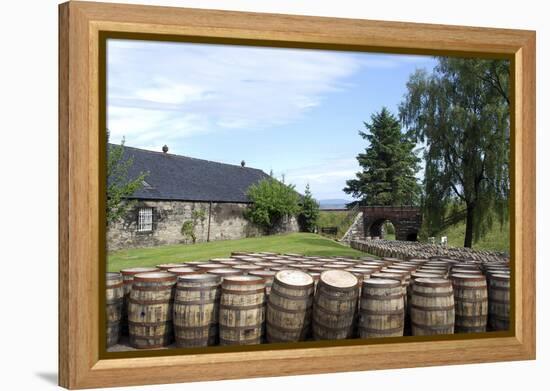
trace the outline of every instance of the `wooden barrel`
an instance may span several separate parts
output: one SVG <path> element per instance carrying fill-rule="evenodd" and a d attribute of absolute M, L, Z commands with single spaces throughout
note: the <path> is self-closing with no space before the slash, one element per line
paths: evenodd
<path fill-rule="evenodd" d="M 178 276 L 183 275 L 193 274 L 197 274 L 197 272 L 195 268 L 189 267 L 176 267 L 178 268 L 173 268 L 166 270 L 170 273 L 174 274 Z"/>
<path fill-rule="evenodd" d="M 191 274 L 178 277 L 174 301 L 173 320 L 175 338 L 177 347 L 198 347 L 211 346 L 217 344 L 218 328 L 218 309 L 220 297 L 220 289 L 221 277 L 213 274 Z"/>
<path fill-rule="evenodd" d="M 210 259 L 210 263 L 216 263 L 223 264 L 226 262 L 231 262 L 228 264 L 230 264 L 234 262 L 238 262 L 237 264 L 242 263 L 242 262 L 237 260 L 234 258 L 228 257 L 230 258 L 214 258 Z"/>
<path fill-rule="evenodd" d="M 486 278 L 482 275 L 460 274 L 451 274 L 451 279 L 453 286 L 455 305 L 455 333 L 465 333 L 486 332 L 488 309 L 488 298 Z"/>
<path fill-rule="evenodd" d="M 268 300 L 266 315 L 266 336 L 268 342 L 294 342 L 304 340 L 308 335 L 311 324 L 311 310 L 313 298 L 314 282 L 313 278 L 308 274 L 300 270 L 284 270 L 277 272 L 274 278 L 272 288 Z"/>
<path fill-rule="evenodd" d="M 120 337 L 124 292 L 122 275 L 119 273 L 106 273 L 106 338 L 107 348 L 117 344 Z"/>
<path fill-rule="evenodd" d="M 272 270 L 267 270 L 263 269 L 261 270 L 254 270 L 249 272 L 248 274 L 253 276 L 257 276 L 263 278 L 266 291 L 266 298 L 269 296 L 272 285 L 274 281 L 274 276 L 275 276 L 277 272 Z"/>
<path fill-rule="evenodd" d="M 122 309 L 121 330 L 121 335 L 128 335 L 128 301 L 130 294 L 133 282 L 134 277 L 136 274 L 143 273 L 160 271 L 160 269 L 153 267 L 136 267 L 132 268 L 126 268 L 121 270 L 120 272 L 123 278 L 124 292 L 123 305 Z"/>
<path fill-rule="evenodd" d="M 222 266 L 218 263 L 215 263 L 209 262 L 207 263 L 203 263 L 194 265 L 194 266 L 199 273 L 205 273 L 209 270 L 220 268 Z"/>
<path fill-rule="evenodd" d="M 421 335 L 452 334 L 454 330 L 455 309 L 452 282 L 448 280 L 440 278 L 419 278 L 413 281 L 411 300 L 411 320 L 412 336 Z"/>
<path fill-rule="evenodd" d="M 143 273 L 135 275 L 128 303 L 128 318 L 130 341 L 131 346 L 139 349 L 150 348 L 156 348 L 169 345 L 173 340 L 172 313 L 172 305 L 174 289 L 177 275 L 166 272 L 152 272 L 150 273 Z"/>
<path fill-rule="evenodd" d="M 345 264 L 344 265 L 336 263 L 327 263 L 322 267 L 332 270 L 343 270 L 349 268 L 349 265 Z"/>
<path fill-rule="evenodd" d="M 221 293 L 219 312 L 219 327 L 220 345 L 248 345 L 261 343 L 263 316 L 263 311 L 265 296 L 264 279 L 260 277 L 247 275 L 241 275 L 239 276 L 230 276 L 223 279 Z"/>
<path fill-rule="evenodd" d="M 241 272 L 241 274 L 247 274 L 251 271 L 256 270 L 261 270 L 264 268 L 256 265 L 251 263 L 252 264 L 247 264 L 235 265 L 231 267 Z"/>
<path fill-rule="evenodd" d="M 160 270 L 167 271 L 170 269 L 175 268 L 184 267 L 185 265 L 181 263 L 165 263 L 167 264 L 162 264 L 156 265 L 156 268 Z"/>
<path fill-rule="evenodd" d="M 509 330 L 510 326 L 509 320 L 510 314 L 510 278 L 509 274 L 492 274 L 488 276 L 489 315 L 489 326 L 492 331 L 496 331 Z"/>
<path fill-rule="evenodd" d="M 224 267 L 222 268 L 212 269 L 207 272 L 209 274 L 217 275 L 218 276 L 222 278 L 222 279 L 228 276 L 241 275 L 241 271 L 228 267 Z"/>
<path fill-rule="evenodd" d="M 226 260 L 221 260 L 216 262 L 219 263 L 219 264 L 227 267 L 232 267 L 232 266 L 244 264 L 244 261 L 235 259 L 228 259 Z"/>
<path fill-rule="evenodd" d="M 356 276 L 351 273 L 344 270 L 330 270 L 322 273 L 318 282 L 314 298 L 313 311 L 313 321 L 312 326 L 314 339 L 318 340 L 327 339 L 342 339 L 349 338 L 353 333 L 353 323 L 357 307 L 358 293 L 358 280 Z"/>
<path fill-rule="evenodd" d="M 360 338 L 373 338 L 399 336 L 403 336 L 404 328 L 404 320 L 405 310 L 404 297 L 401 283 L 396 280 L 376 278 L 378 279 L 367 279 L 363 281 L 360 305 L 360 312 L 358 330 Z"/>

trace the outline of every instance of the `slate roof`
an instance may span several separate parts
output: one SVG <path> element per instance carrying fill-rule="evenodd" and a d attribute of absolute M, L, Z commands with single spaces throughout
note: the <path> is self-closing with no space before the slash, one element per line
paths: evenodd
<path fill-rule="evenodd" d="M 125 158 L 133 158 L 133 163 L 128 172 L 128 178 L 135 178 L 142 172 L 148 172 L 144 186 L 130 198 L 143 199 L 166 200 L 229 202 L 244 203 L 251 203 L 245 193 L 249 186 L 269 176 L 261 170 L 253 168 L 227 164 L 166 153 L 151 151 L 125 146 L 124 154 Z"/>

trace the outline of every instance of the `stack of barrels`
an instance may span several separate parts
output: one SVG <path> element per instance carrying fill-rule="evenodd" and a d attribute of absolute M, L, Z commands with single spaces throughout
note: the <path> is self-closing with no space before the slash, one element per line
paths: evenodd
<path fill-rule="evenodd" d="M 355 338 L 373 338 L 479 332 L 510 329 L 510 271 L 508 263 L 437 256 L 422 258 L 376 257 L 368 256 L 359 258 L 315 256 L 292 254 L 233 252 L 230 257 L 180 263 L 170 263 L 149 267 L 128 268 L 106 276 L 106 342 L 108 348 L 127 341 L 131 347 L 142 349 L 158 348 L 173 345 L 183 348 L 203 347 L 217 345 L 241 345 Z"/>
<path fill-rule="evenodd" d="M 390 257 L 403 259 L 414 258 L 418 258 L 443 257 L 455 259 L 467 259 L 479 262 L 488 263 L 504 263 L 509 262 L 509 255 L 503 252 L 480 250 L 475 250 L 470 248 L 458 247 L 451 247 L 412 241 L 385 240 L 372 238 L 364 240 L 354 240 L 350 242 L 350 247 L 381 257 Z"/>

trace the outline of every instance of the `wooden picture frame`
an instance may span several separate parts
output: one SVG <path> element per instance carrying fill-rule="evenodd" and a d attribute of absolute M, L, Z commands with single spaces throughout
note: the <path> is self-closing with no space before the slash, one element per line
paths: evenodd
<path fill-rule="evenodd" d="M 70 1 L 59 6 L 59 373 L 59 384 L 70 389 L 110 386 L 134 385 L 366 370 L 531 359 L 535 356 L 535 31 L 513 30 L 252 13 Z M 512 269 L 512 331 L 474 338 L 393 339 L 389 341 L 297 344 L 203 352 L 193 351 L 188 354 L 151 354 L 146 357 L 104 358 L 99 347 L 101 313 L 99 303 L 103 292 L 100 277 L 104 271 L 100 264 L 105 239 L 103 234 L 101 182 L 104 160 L 100 133 L 102 117 L 100 107 L 105 104 L 101 95 L 99 81 L 103 68 L 100 62 L 102 33 L 123 36 L 130 34 L 148 39 L 227 43 L 285 47 L 508 58 L 512 65 L 511 155 L 512 167 L 511 243 Z"/>

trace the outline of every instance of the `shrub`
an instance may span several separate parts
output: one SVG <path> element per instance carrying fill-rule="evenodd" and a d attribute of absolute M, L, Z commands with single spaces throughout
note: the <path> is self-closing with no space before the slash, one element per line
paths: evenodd
<path fill-rule="evenodd" d="M 245 217 L 263 229 L 268 233 L 272 233 L 274 229 L 280 224 L 283 218 L 293 216 L 300 212 L 300 196 L 295 190 L 293 185 L 288 185 L 271 177 L 262 180 L 248 188 L 247 194 L 249 198 L 253 203 L 245 212 Z"/>

